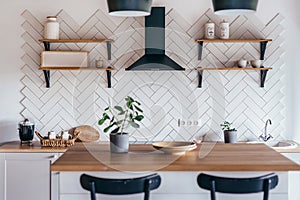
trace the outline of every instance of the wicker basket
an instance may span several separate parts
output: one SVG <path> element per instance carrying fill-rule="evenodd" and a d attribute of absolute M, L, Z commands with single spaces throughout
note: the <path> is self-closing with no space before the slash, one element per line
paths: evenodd
<path fill-rule="evenodd" d="M 37 131 L 35 131 L 35 133 L 39 138 L 42 146 L 45 147 L 68 147 L 74 145 L 76 138 L 77 140 L 78 135 L 72 138 L 73 139 L 65 140 L 61 138 L 51 139 L 47 138 L 49 137 L 44 137 Z"/>

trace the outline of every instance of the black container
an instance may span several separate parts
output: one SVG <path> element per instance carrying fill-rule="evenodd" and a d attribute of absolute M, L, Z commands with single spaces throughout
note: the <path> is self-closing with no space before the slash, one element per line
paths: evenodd
<path fill-rule="evenodd" d="M 21 140 L 21 144 L 31 144 L 34 136 L 35 124 L 27 119 L 24 119 L 26 120 L 20 122 L 18 127 L 20 140 Z"/>

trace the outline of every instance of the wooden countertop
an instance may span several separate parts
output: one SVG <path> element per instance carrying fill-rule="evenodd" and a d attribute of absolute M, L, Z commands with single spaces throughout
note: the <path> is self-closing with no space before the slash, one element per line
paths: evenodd
<path fill-rule="evenodd" d="M 263 144 L 245 144 L 203 143 L 194 150 L 189 152 L 182 156 L 166 154 L 160 151 L 156 151 L 151 145 L 131 144 L 129 153 L 125 154 L 111 154 L 109 151 L 109 145 L 101 143 L 84 143 L 74 145 L 51 166 L 51 171 L 283 171 L 300 170 L 300 166 L 283 156 L 279 153 Z"/>
<path fill-rule="evenodd" d="M 7 142 L 0 146 L 0 153 L 63 153 L 67 151 L 67 149 L 65 146 L 64 148 L 60 147 L 42 147 L 39 141 L 33 141 L 32 145 L 21 145 L 20 141 L 14 141 L 12 142 Z"/>

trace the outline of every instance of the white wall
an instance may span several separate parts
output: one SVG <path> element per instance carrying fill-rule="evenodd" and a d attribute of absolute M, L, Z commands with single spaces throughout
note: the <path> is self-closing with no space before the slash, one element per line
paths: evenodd
<path fill-rule="evenodd" d="M 0 110 L 0 140 L 5 141 L 18 139 L 17 130 L 17 124 L 21 119 L 20 113 L 23 108 L 20 104 L 22 97 L 20 93 L 22 86 L 20 80 L 22 76 L 20 69 L 23 64 L 20 58 L 23 54 L 23 50 L 20 48 L 23 43 L 21 36 L 23 32 L 21 25 L 24 19 L 21 17 L 21 13 L 26 9 L 30 10 L 36 16 L 42 19 L 46 16 L 57 12 L 61 9 L 65 10 L 79 22 L 84 22 L 96 9 L 106 7 L 106 2 L 103 0 L 93 0 L 88 2 L 76 0 L 69 0 L 61 1 L 55 0 L 46 2 L 46 1 L 29 0 L 23 1 L 12 0 L 8 2 L 3 2 L 0 10 L 1 14 L 0 23 L 2 27 L 0 32 L 1 44 L 1 55 L 0 76 L 1 83 L 0 86 L 1 99 Z M 286 85 L 288 93 L 286 99 L 288 103 L 287 112 L 287 130 L 284 136 L 293 138 L 300 139 L 300 126 L 297 122 L 300 117 L 299 113 L 300 107 L 297 103 L 300 98 L 300 91 L 296 91 L 298 82 L 297 76 L 299 60 L 297 55 L 299 47 L 297 47 L 299 40 L 298 36 L 300 23 L 298 19 L 300 4 L 297 0 L 284 1 L 278 0 L 261 0 L 259 4 L 257 15 L 262 22 L 267 22 L 279 12 L 285 19 L 284 25 L 286 28 L 286 42 L 284 47 L 286 50 L 285 60 L 287 73 L 287 81 Z M 164 5 L 168 8 L 173 8 L 189 21 L 194 21 L 211 6 L 210 2 L 206 0 L 197 1 L 197 0 L 182 1 L 177 0 L 171 1 L 154 1 L 154 5 Z"/>

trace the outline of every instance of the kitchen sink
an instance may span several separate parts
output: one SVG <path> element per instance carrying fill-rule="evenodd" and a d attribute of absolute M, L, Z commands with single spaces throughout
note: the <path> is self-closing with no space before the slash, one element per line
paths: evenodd
<path fill-rule="evenodd" d="M 272 148 L 277 149 L 292 149 L 297 147 L 298 146 L 296 142 L 287 140 L 288 141 L 271 141 L 273 140 L 265 142 L 261 141 L 249 141 L 245 143 L 252 144 L 263 143 L 267 145 Z"/>

